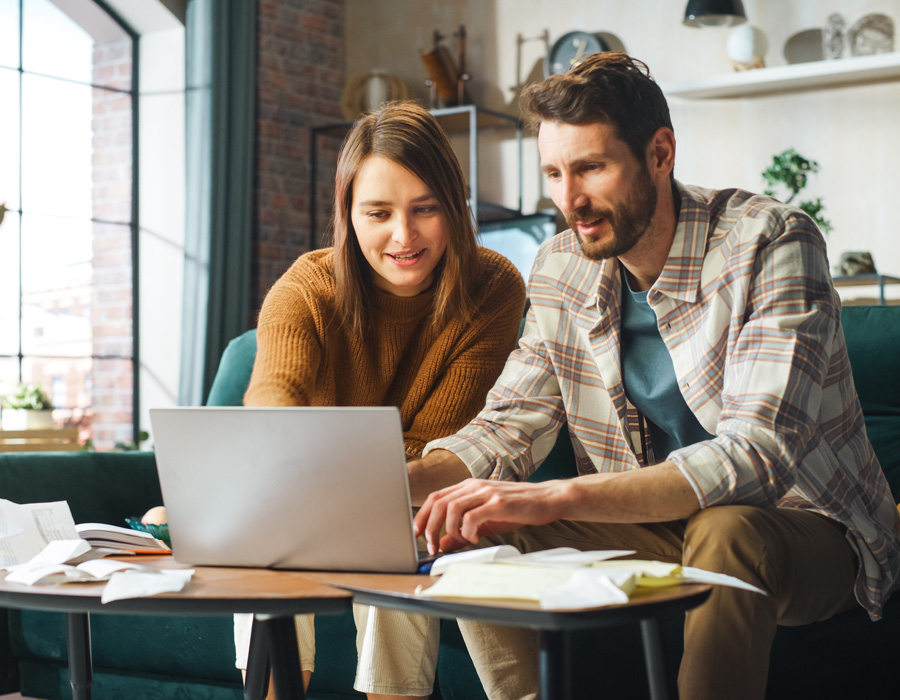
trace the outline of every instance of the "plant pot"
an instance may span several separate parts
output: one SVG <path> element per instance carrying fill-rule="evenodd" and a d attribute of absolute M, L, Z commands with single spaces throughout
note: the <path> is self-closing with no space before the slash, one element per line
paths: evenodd
<path fill-rule="evenodd" d="M 52 416 L 52 410 L 10 409 L 3 409 L 0 415 L 3 430 L 28 430 L 49 429 L 53 427 Z"/>

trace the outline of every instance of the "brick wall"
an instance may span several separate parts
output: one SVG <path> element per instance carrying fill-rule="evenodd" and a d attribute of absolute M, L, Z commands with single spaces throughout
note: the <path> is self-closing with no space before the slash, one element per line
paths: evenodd
<path fill-rule="evenodd" d="M 102 356 L 132 356 L 132 259 L 130 221 L 131 217 L 132 117 L 131 97 L 127 94 L 94 88 L 93 93 L 92 143 L 93 149 L 92 180 L 92 217 L 103 221 L 93 223 L 92 293 L 91 302 L 92 354 Z M 111 449 L 116 442 L 130 443 L 132 436 L 132 403 L 133 385 L 132 362 L 128 359 L 93 359 L 90 383 L 92 390 L 91 436 L 97 449 Z M 130 90 L 132 63 L 130 40 L 94 44 L 93 83 Z"/>
<path fill-rule="evenodd" d="M 309 214 L 310 165 L 309 161 L 310 127 L 344 121 L 340 106 L 345 77 L 344 42 L 345 0 L 258 0 L 257 131 L 254 235 L 250 325 L 255 325 L 256 315 L 266 291 L 301 253 L 320 245 L 329 216 L 334 173 L 319 167 L 318 231 L 311 232 Z M 338 139 L 319 139 L 320 162 L 333 162 L 340 143 Z"/>

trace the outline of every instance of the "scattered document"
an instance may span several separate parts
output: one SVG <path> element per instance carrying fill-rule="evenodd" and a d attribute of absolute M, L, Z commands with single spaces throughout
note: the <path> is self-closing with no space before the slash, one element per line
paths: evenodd
<path fill-rule="evenodd" d="M 155 595 L 182 590 L 192 578 L 193 570 L 164 570 L 133 563 L 101 558 L 110 554 L 120 555 L 140 552 L 169 553 L 168 546 L 148 534 L 115 526 L 92 523 L 76 526 L 66 501 L 20 505 L 0 498 L 0 569 L 7 569 L 6 581 L 30 586 L 106 582 L 100 602 Z"/>
<path fill-rule="evenodd" d="M 533 567 L 525 574 L 517 567 L 501 565 L 492 562 L 480 563 L 463 562 L 450 565 L 436 583 L 420 594 L 432 597 L 452 597 L 539 601 L 542 592 L 550 588 L 563 585 L 571 578 L 572 570 L 554 567 Z"/>
<path fill-rule="evenodd" d="M 711 572 L 692 567 L 683 567 L 682 572 L 684 582 L 708 583 L 712 584 L 729 586 L 755 592 L 766 595 L 765 591 L 757 587 L 743 581 L 735 577 L 723 574 Z"/>
<path fill-rule="evenodd" d="M 37 555 L 51 542 L 57 540 L 75 540 L 80 539 L 67 503 L 63 501 L 20 505 L 5 499 L 0 499 L 0 568 L 27 562 Z"/>
<path fill-rule="evenodd" d="M 117 600 L 130 598 L 147 597 L 163 593 L 179 592 L 189 583 L 194 573 L 194 569 L 160 570 L 148 571 L 120 571 L 113 574 L 104 588 L 101 598 L 101 603 L 105 604 Z"/>
<path fill-rule="evenodd" d="M 521 566 L 525 565 L 552 566 L 574 568 L 597 565 L 603 562 L 634 554 L 636 550 L 601 550 L 583 551 L 566 547 L 539 551 L 512 556 L 507 556 L 504 563 Z"/>
<path fill-rule="evenodd" d="M 450 565 L 462 563 L 480 563 L 494 561 L 512 557 L 519 558 L 523 556 L 516 548 L 510 545 L 498 545 L 498 546 L 469 550 L 444 555 L 434 560 L 431 569 L 431 576 L 438 576 L 444 574 Z"/>
<path fill-rule="evenodd" d="M 156 571 L 136 564 L 111 560 L 97 559 L 81 563 L 76 566 L 63 563 L 54 564 L 34 561 L 11 567 L 5 581 L 29 585 L 65 583 L 76 582 L 99 582 L 108 580 L 115 572 L 128 569 Z"/>
<path fill-rule="evenodd" d="M 636 587 L 636 575 L 632 572 L 622 570 L 602 572 L 591 567 L 575 570 L 567 582 L 542 592 L 539 600 L 541 609 L 557 610 L 580 609 L 616 604 L 627 603 L 630 595 Z"/>
<path fill-rule="evenodd" d="M 428 589 L 419 589 L 416 594 L 432 597 L 472 598 L 537 602 L 541 608 L 558 610 L 579 609 L 627 602 L 631 593 L 638 587 L 657 588 L 693 582 L 730 586 L 765 594 L 761 589 L 730 576 L 660 561 L 624 559 L 620 557 L 635 554 L 633 550 L 578 551 L 567 547 L 523 554 L 508 545 L 446 555 L 435 561 L 432 576 L 437 568 L 440 578 Z"/>
<path fill-rule="evenodd" d="M 435 560 L 431 569 L 431 576 L 441 576 L 451 565 L 461 563 L 474 563 L 499 562 L 521 566 L 556 566 L 570 568 L 575 568 L 618 557 L 634 554 L 635 550 L 607 550 L 583 551 L 572 548 L 564 547 L 522 554 L 512 545 L 499 545 L 491 547 L 463 551 L 442 556 Z"/>

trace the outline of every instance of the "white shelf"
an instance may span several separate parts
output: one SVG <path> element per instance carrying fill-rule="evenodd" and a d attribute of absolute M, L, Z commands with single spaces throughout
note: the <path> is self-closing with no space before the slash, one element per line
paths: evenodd
<path fill-rule="evenodd" d="M 660 84 L 665 96 L 698 99 L 745 97 L 876 81 L 900 80 L 900 52 L 818 61 L 743 71 L 691 80 Z"/>

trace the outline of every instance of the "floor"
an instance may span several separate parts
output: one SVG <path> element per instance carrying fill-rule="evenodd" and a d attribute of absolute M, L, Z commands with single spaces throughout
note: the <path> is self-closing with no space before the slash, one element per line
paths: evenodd
<path fill-rule="evenodd" d="M 18 693 L 10 694 L 0 695 L 0 700 L 38 700 L 31 698 L 25 697 Z"/>

